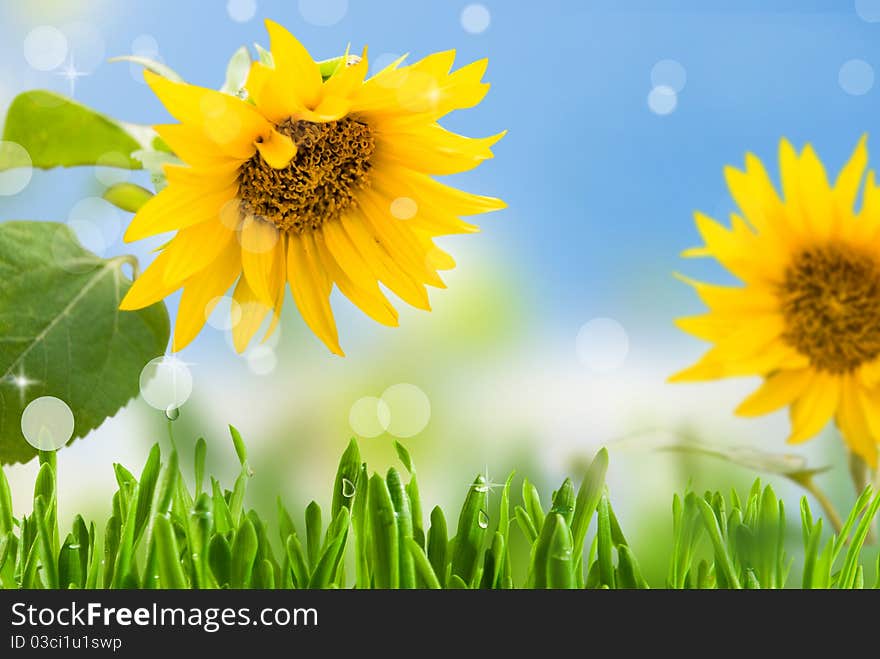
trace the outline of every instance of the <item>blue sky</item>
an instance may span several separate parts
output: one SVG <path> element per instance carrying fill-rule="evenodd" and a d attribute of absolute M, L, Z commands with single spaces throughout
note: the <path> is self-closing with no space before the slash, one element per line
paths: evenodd
<path fill-rule="evenodd" d="M 678 341 L 667 319 L 694 309 L 696 302 L 669 274 L 679 268 L 697 275 L 712 271 L 709 265 L 681 262 L 676 254 L 696 240 L 690 214 L 696 208 L 720 214 L 730 210 L 721 172 L 724 164 L 739 162 L 748 149 L 773 160 L 780 137 L 813 142 L 831 168 L 838 168 L 861 133 L 872 131 L 880 116 L 876 88 L 862 95 L 847 94 L 838 82 L 842 64 L 855 58 L 880 67 L 880 24 L 861 20 L 854 2 L 757 0 L 733 2 L 592 1 L 484 2 L 492 21 L 484 32 L 472 35 L 463 29 L 459 15 L 468 2 L 340 1 L 325 4 L 325 15 L 339 6 L 342 19 L 329 27 L 309 24 L 294 1 L 257 0 L 255 17 L 245 23 L 231 20 L 225 1 L 84 2 L 3 3 L 0 54 L 6 64 L 0 82 L 6 94 L 27 86 L 65 87 L 59 75 L 29 71 L 21 43 L 29 30 L 40 24 L 87 22 L 101 32 L 107 56 L 130 52 L 135 39 L 146 34 L 156 40 L 161 58 L 192 82 L 215 86 L 222 82 L 224 61 L 238 45 L 266 41 L 261 19 L 268 16 L 288 26 L 319 59 L 337 54 L 350 42 L 355 50 L 368 43 L 373 56 L 410 51 L 414 59 L 438 49 L 456 48 L 463 63 L 488 55 L 492 91 L 480 108 L 448 118 L 447 126 L 475 136 L 510 130 L 497 149 L 497 160 L 459 179 L 469 189 L 504 197 L 511 210 L 485 220 L 482 240 L 528 284 L 520 293 L 547 322 L 576 322 L 596 314 L 609 315 L 670 341 Z M 164 117 L 161 107 L 125 64 L 103 64 L 77 83 L 76 98 L 129 121 L 155 122 Z M 72 202 L 60 191 L 84 182 L 52 173 L 37 175 L 30 194 L 0 201 L 3 216 L 65 217 Z M 647 102 L 653 65 L 666 58 L 679 62 L 688 76 L 673 112 L 662 117 L 650 111 Z M 861 0 L 863 15 L 879 3 Z"/>

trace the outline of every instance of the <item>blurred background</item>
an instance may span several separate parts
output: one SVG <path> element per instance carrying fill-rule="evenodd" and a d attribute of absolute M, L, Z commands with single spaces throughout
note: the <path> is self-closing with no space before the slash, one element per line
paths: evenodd
<path fill-rule="evenodd" d="M 751 446 L 775 453 L 796 453 L 811 465 L 833 467 L 817 479 L 841 509 L 855 500 L 841 444 L 832 428 L 806 447 L 785 447 L 788 424 L 785 412 L 759 419 L 739 419 L 731 411 L 758 380 L 746 379 L 695 385 L 666 385 L 667 376 L 698 358 L 705 346 L 673 328 L 673 318 L 700 312 L 701 304 L 673 272 L 724 283 L 729 277 L 710 262 L 681 260 L 680 251 L 699 242 L 691 217 L 696 208 L 724 221 L 733 209 L 721 171 L 754 150 L 774 172 L 779 138 L 813 143 L 831 172 L 840 168 L 860 136 L 880 122 L 874 66 L 880 67 L 880 0 L 546 0 L 542 2 L 363 0 L 6 0 L 0 4 L 0 111 L 17 93 L 30 88 L 54 89 L 121 120 L 146 124 L 170 121 L 134 64 L 106 62 L 112 55 L 137 54 L 163 61 L 195 85 L 221 86 L 228 57 L 241 45 L 268 44 L 262 20 L 269 17 L 290 29 L 319 60 L 369 45 L 373 72 L 407 52 L 411 62 L 435 51 L 456 48 L 460 65 L 488 56 L 491 91 L 481 106 L 444 119 L 446 127 L 476 137 L 508 129 L 491 162 L 450 181 L 467 190 L 503 198 L 510 208 L 481 218 L 482 234 L 440 240 L 460 264 L 447 278 L 449 289 L 432 291 L 432 314 L 401 308 L 400 328 L 379 327 L 337 295 L 333 301 L 347 358 L 333 357 L 307 329 L 289 302 L 277 340 L 240 356 L 233 351 L 224 319 L 213 317 L 197 340 L 180 355 L 192 374 L 193 390 L 172 430 L 184 454 L 201 434 L 209 441 L 209 468 L 231 484 L 237 469 L 226 423 L 240 428 L 251 452 L 250 504 L 269 517 L 277 494 L 298 511 L 312 498 L 328 503 L 336 462 L 350 437 L 358 436 L 364 458 L 378 472 L 395 463 L 392 439 L 405 442 L 418 465 L 426 510 L 436 503 L 456 511 L 476 472 L 502 482 L 511 468 L 535 481 L 547 501 L 566 474 L 578 477 L 599 446 L 609 446 L 611 500 L 650 581 L 659 586 L 665 576 L 673 491 L 746 488 L 757 475 L 774 484 L 792 513 L 791 540 L 800 542 L 796 513 L 801 490 L 783 478 L 708 457 L 655 450 L 686 436 L 721 446 Z M 148 186 L 147 174 L 84 168 L 36 172 L 19 194 L 0 196 L 0 218 L 70 221 L 87 247 L 106 256 L 134 252 L 145 266 L 162 239 L 127 246 L 120 239 L 130 216 L 96 199 L 109 183 L 127 179 Z M 103 524 L 115 485 L 111 463 L 120 462 L 137 474 L 153 441 L 167 442 L 167 418 L 139 397 L 97 431 L 59 452 L 61 517 L 84 511 Z M 36 464 L 7 466 L 17 515 L 29 511 Z M 173 321 L 177 298 L 168 300 Z"/>

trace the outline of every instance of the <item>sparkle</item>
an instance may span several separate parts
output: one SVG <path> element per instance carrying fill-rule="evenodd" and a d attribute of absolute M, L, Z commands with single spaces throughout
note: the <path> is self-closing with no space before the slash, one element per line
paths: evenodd
<path fill-rule="evenodd" d="M 23 406 L 25 402 L 28 388 L 40 384 L 40 381 L 29 378 L 25 373 L 21 365 L 17 374 L 11 374 L 6 376 L 3 381 L 9 383 L 18 390 L 19 394 L 20 404 Z"/>
<path fill-rule="evenodd" d="M 489 474 L 488 464 L 486 465 L 482 474 L 484 482 L 481 484 L 471 484 L 471 487 L 477 491 L 483 493 L 487 493 L 491 494 L 494 490 L 504 485 L 504 483 L 493 482 Z"/>
<path fill-rule="evenodd" d="M 71 97 L 75 96 L 76 79 L 89 75 L 89 74 L 76 68 L 73 56 L 71 53 L 69 60 L 65 66 L 55 73 L 67 80 L 69 87 L 69 92 Z"/>

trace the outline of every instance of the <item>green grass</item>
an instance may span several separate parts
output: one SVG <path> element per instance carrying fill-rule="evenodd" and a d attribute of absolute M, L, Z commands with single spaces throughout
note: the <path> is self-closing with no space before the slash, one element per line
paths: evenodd
<path fill-rule="evenodd" d="M 279 499 L 276 520 L 269 522 L 245 507 L 246 488 L 251 475 L 244 441 L 234 428 L 230 428 L 241 470 L 230 491 L 205 474 L 206 443 L 201 438 L 195 445 L 194 491 L 187 487 L 174 449 L 163 459 L 159 445 L 154 445 L 139 479 L 120 465 L 114 465 L 118 488 L 112 499 L 112 515 L 101 528 L 77 515 L 63 540 L 58 528 L 55 453 L 41 453 L 31 515 L 14 519 L 9 485 L 0 470 L 0 588 L 18 588 L 648 588 L 616 517 L 604 485 L 608 457 L 604 448 L 595 457 L 578 489 L 567 478 L 544 505 L 534 484 L 523 479 L 519 504 L 513 505 L 513 473 L 500 490 L 497 506 L 490 508 L 490 484 L 479 474 L 468 489 L 456 520 L 437 507 L 425 513 L 412 460 L 403 445 L 395 445 L 404 470 L 390 468 L 384 477 L 368 471 L 353 440 L 343 454 L 334 482 L 330 511 L 323 511 L 314 501 L 305 509 L 301 530 Z M 792 558 L 785 554 L 786 510 L 771 488 L 756 482 L 747 496 L 687 493 L 672 500 L 673 537 L 666 588 L 865 588 L 861 552 L 880 504 L 869 488 L 859 497 L 839 534 L 824 533 L 822 520 L 814 519 L 806 498 L 800 504 L 803 551 L 800 579 L 791 578 Z M 512 565 L 518 553 L 510 551 L 513 533 L 523 534 L 530 546 L 527 566 Z"/>

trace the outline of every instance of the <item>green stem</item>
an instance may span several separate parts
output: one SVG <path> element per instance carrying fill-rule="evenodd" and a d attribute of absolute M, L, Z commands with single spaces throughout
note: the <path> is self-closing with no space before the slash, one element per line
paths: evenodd
<path fill-rule="evenodd" d="M 139 261 L 134 255 L 127 254 L 129 255 L 121 255 L 113 259 L 114 262 L 122 264 L 124 263 L 129 265 L 132 269 L 132 281 L 136 280 L 140 276 Z"/>

